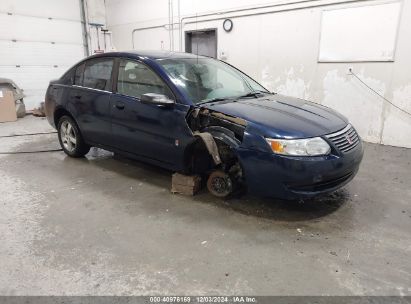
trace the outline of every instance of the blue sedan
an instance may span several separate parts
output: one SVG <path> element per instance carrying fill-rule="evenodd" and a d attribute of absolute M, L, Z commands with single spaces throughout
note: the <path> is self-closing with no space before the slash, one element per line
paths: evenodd
<path fill-rule="evenodd" d="M 227 63 L 206 57 L 183 53 L 153 51 L 149 52 L 117 52 L 95 55 L 80 61 L 59 79 L 51 82 L 45 96 L 47 120 L 57 129 L 60 143 L 65 153 L 72 157 L 83 157 L 93 145 L 177 172 L 200 175 L 207 179 L 207 189 L 217 197 L 226 197 L 238 190 L 246 189 L 249 193 L 261 196 L 288 199 L 300 199 L 334 191 L 348 183 L 357 173 L 363 154 L 361 139 L 352 125 L 343 116 L 329 108 L 307 101 L 270 92 L 250 77 Z"/>

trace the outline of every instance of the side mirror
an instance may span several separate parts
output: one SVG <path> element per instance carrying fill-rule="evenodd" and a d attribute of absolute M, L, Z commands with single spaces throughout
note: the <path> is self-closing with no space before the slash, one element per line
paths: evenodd
<path fill-rule="evenodd" d="M 166 106 L 171 106 L 175 104 L 175 101 L 168 98 L 166 95 L 153 93 L 146 93 L 141 96 L 141 101 L 142 103 L 159 105 Z"/>

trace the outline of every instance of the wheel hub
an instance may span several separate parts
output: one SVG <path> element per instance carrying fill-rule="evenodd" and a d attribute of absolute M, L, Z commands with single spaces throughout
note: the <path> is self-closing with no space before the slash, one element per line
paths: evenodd
<path fill-rule="evenodd" d="M 65 121 L 61 124 L 60 135 L 64 147 L 67 151 L 71 152 L 75 150 L 76 148 L 77 141 L 76 134 L 73 127 L 69 121 Z"/>
<path fill-rule="evenodd" d="M 224 178 L 219 177 L 215 177 L 212 182 L 212 185 L 215 191 L 219 193 L 223 193 L 227 188 L 227 184 Z"/>
<path fill-rule="evenodd" d="M 217 171 L 212 172 L 209 177 L 207 183 L 207 187 L 210 192 L 211 193 L 216 196 L 221 197 L 225 197 L 229 195 L 233 190 L 233 185 L 230 176 L 224 172 L 219 170 L 215 170 Z"/>

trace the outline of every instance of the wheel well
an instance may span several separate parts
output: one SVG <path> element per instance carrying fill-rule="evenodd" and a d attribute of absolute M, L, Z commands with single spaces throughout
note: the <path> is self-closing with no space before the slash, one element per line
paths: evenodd
<path fill-rule="evenodd" d="M 202 174 L 206 173 L 215 168 L 220 167 L 228 170 L 232 166 L 239 161 L 237 156 L 233 149 L 233 147 L 228 144 L 220 139 L 214 138 L 218 148 L 219 154 L 222 163 L 218 165 L 215 164 L 206 146 L 202 140 L 199 138 L 188 147 L 185 152 L 185 156 L 186 172 L 192 174 Z"/>
<path fill-rule="evenodd" d="M 184 154 L 185 168 L 185 172 L 191 174 L 201 174 L 208 171 L 213 168 L 214 163 L 203 141 L 199 138 L 187 147 Z"/>
<path fill-rule="evenodd" d="M 58 127 L 58 123 L 61 117 L 66 115 L 71 117 L 72 118 L 73 118 L 71 114 L 66 110 L 62 108 L 59 108 L 55 110 L 54 115 L 54 123 L 56 128 Z"/>

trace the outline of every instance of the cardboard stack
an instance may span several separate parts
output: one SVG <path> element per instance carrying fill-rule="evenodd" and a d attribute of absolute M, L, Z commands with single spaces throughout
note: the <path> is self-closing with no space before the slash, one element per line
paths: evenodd
<path fill-rule="evenodd" d="M 5 90 L 0 90 L 0 122 L 5 122 L 16 121 L 17 119 L 16 108 L 13 94 L 11 91 Z"/>
<path fill-rule="evenodd" d="M 178 193 L 188 195 L 193 195 L 197 193 L 201 188 L 201 177 L 196 175 L 189 176 L 187 175 L 183 175 L 178 173 L 174 173 L 172 176 L 172 187 L 171 192 L 174 193 Z"/>

